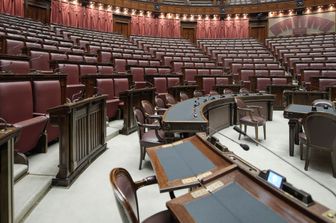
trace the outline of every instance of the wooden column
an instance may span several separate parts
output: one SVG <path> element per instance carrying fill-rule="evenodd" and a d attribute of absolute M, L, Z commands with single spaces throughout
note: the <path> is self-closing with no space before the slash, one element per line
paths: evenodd
<path fill-rule="evenodd" d="M 13 215 L 13 186 L 14 182 L 13 178 L 14 148 L 15 137 L 16 137 L 18 133 L 18 129 L 13 127 L 9 128 L 0 130 L 0 199 L 0 223 L 10 223 L 14 222 Z"/>

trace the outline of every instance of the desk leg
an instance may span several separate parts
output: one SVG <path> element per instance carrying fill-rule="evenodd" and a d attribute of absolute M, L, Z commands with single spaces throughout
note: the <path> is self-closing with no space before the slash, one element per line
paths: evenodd
<path fill-rule="evenodd" d="M 294 146 L 295 140 L 296 126 L 297 124 L 296 120 L 290 119 L 288 123 L 289 127 L 289 155 L 292 156 L 294 155 Z"/>

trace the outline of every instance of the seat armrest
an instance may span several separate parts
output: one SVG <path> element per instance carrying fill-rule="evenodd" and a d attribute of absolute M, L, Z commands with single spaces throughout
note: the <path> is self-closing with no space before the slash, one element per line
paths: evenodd
<path fill-rule="evenodd" d="M 47 116 L 47 114 L 46 113 L 34 112 L 33 115 L 34 117 L 41 116 Z"/>
<path fill-rule="evenodd" d="M 153 124 L 142 124 L 138 122 L 138 124 L 141 128 L 142 127 L 155 130 L 160 130 L 161 129 L 161 125 Z"/>
<path fill-rule="evenodd" d="M 136 181 L 135 184 L 137 189 L 138 189 L 145 186 L 156 184 L 157 182 L 156 176 L 150 176 L 148 177 L 147 177 L 139 181 Z"/>
<path fill-rule="evenodd" d="M 150 115 L 147 113 L 145 113 L 146 118 L 153 119 L 157 119 L 155 120 L 161 121 L 162 119 L 162 115 Z"/>

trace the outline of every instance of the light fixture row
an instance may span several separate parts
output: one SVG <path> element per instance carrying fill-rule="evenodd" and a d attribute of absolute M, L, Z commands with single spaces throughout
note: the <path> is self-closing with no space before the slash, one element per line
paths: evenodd
<path fill-rule="evenodd" d="M 91 8 L 97 8 L 101 10 L 105 8 L 106 10 L 118 15 L 124 15 L 128 16 L 131 15 L 135 15 L 151 17 L 153 13 L 151 11 L 135 10 L 136 9 L 121 8 L 117 6 L 112 8 L 112 5 L 105 5 L 101 3 L 97 3 L 90 1 L 88 5 Z M 189 15 L 185 14 L 179 15 L 181 14 L 164 13 L 160 13 L 159 18 L 178 19 L 185 21 L 208 20 L 219 20 L 221 16 L 217 15 Z M 334 3 L 326 6 L 309 7 L 302 10 L 304 14 L 308 14 L 316 12 L 321 12 L 334 11 L 335 7 Z M 269 12 L 268 16 L 270 17 L 289 16 L 294 15 L 297 13 L 293 10 L 283 10 L 275 12 Z M 229 20 L 234 19 L 247 19 L 249 14 L 225 14 L 225 19 Z M 78 0 L 68 0 L 68 2 L 72 2 L 74 4 L 80 4 Z"/>

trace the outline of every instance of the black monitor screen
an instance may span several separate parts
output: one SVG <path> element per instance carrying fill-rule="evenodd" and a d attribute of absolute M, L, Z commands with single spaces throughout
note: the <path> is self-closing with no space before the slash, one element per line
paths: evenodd
<path fill-rule="evenodd" d="M 285 178 L 277 173 L 273 171 L 269 170 L 267 176 L 267 182 L 268 182 L 275 187 L 280 189 L 281 188 L 283 183 L 285 180 Z"/>

